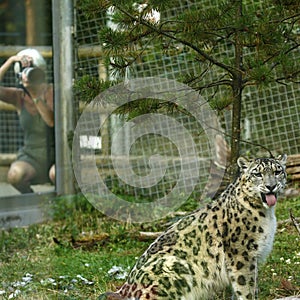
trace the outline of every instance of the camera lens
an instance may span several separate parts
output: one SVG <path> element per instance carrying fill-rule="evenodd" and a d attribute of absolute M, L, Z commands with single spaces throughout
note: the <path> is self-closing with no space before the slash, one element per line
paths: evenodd
<path fill-rule="evenodd" d="M 23 70 L 23 74 L 27 77 L 28 83 L 32 85 L 36 85 L 41 84 L 45 82 L 45 75 L 44 71 L 39 68 L 33 67 L 28 67 Z"/>

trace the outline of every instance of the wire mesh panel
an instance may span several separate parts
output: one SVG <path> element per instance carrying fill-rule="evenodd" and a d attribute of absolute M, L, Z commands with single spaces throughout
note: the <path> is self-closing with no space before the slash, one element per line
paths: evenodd
<path fill-rule="evenodd" d="M 227 137 L 231 135 L 231 107 L 232 95 L 228 88 L 220 86 L 216 87 L 211 83 L 226 79 L 226 72 L 206 61 L 200 59 L 192 49 L 169 39 L 165 39 L 166 45 L 165 49 L 159 48 L 151 38 L 143 45 L 142 49 L 133 49 L 141 52 L 128 67 L 119 73 L 108 66 L 124 62 L 124 57 L 131 60 L 130 50 L 114 57 L 105 56 L 102 50 L 106 45 L 99 32 L 104 28 L 115 30 L 122 30 L 113 20 L 114 10 L 109 10 L 105 13 L 95 11 L 92 15 L 83 10 L 82 0 L 76 10 L 76 47 L 78 60 L 76 64 L 77 80 L 88 74 L 97 80 L 107 79 L 123 82 L 128 92 L 132 80 L 140 78 L 161 78 L 186 82 L 200 94 L 203 100 L 218 116 L 217 121 L 212 116 L 209 126 L 215 129 L 214 135 L 208 136 L 205 130 L 207 124 L 203 124 L 193 114 L 197 113 L 198 106 L 173 110 L 157 106 L 157 114 L 163 114 L 172 118 L 182 125 L 195 144 L 198 162 L 197 167 L 199 171 L 197 185 L 193 191 L 201 193 L 207 183 L 211 169 L 211 161 L 216 159 L 217 136 L 224 131 L 223 142 L 230 141 Z M 135 115 L 131 112 L 122 116 L 118 114 L 118 105 L 126 106 L 132 99 L 122 103 L 111 101 L 116 107 L 108 112 L 106 107 L 96 113 L 96 122 L 99 129 L 93 132 L 102 142 L 84 154 L 93 156 L 96 152 L 99 176 L 104 178 L 106 187 L 115 194 L 120 194 L 144 201 L 156 201 L 171 191 L 178 180 L 180 165 L 176 164 L 181 156 L 179 149 L 166 134 L 156 134 L 151 131 L 153 119 L 143 120 L 136 118 L 141 115 L 148 119 L 148 108 L 158 104 L 150 93 L 146 98 L 140 97 L 139 101 L 145 102 L 145 112 Z M 259 88 L 252 86 L 246 86 L 243 91 L 242 108 L 242 153 L 248 153 L 253 156 L 266 154 L 265 149 L 269 149 L 274 154 L 285 152 L 289 154 L 299 153 L 300 118 L 299 83 L 275 83 Z M 179 1 L 174 1 L 173 7 L 163 11 L 152 11 L 149 18 L 154 18 L 156 23 L 171 19 L 182 12 L 188 12 L 192 21 L 195 10 L 206 10 L 217 5 L 218 1 Z M 218 58 L 228 61 L 234 59 L 235 49 L 228 43 L 224 42 L 214 46 Z M 154 184 L 148 176 L 154 163 L 151 157 L 165 157 L 166 161 L 156 160 L 157 165 L 166 167 L 160 180 Z M 133 140 L 132 127 L 139 125 L 140 120 L 149 131 Z M 130 182 L 131 171 L 142 180 L 149 179 L 148 185 L 143 181 L 147 187 L 139 186 L 134 180 Z M 253 5 L 259 11 L 261 1 L 249 0 L 247 5 Z M 116 169 L 115 161 L 123 160 L 123 170 Z M 193 74 L 199 74 L 197 82 L 189 81 Z M 295 61 L 299 59 L 299 51 L 293 51 Z M 95 103 L 100 104 L 106 100 L 100 97 Z M 81 142 L 81 148 L 88 148 L 87 143 Z M 172 122 L 166 122 L 163 126 L 171 126 Z M 210 45 L 206 45 L 208 53 Z M 129 165 L 124 163 L 127 158 Z M 130 126 L 125 125 L 129 122 Z"/>
<path fill-rule="evenodd" d="M 244 94 L 243 127 L 243 137 L 247 140 L 252 142 L 258 145 L 261 144 L 273 151 L 275 153 L 280 153 L 285 152 L 291 154 L 295 154 L 299 153 L 300 119 L 300 100 L 299 102 L 300 93 L 299 84 L 290 84 L 288 85 L 276 85 L 264 90 L 259 90 L 251 88 L 246 89 Z M 258 148 L 253 146 L 253 151 L 259 152 Z M 294 60 L 297 60 L 296 55 Z"/>
<path fill-rule="evenodd" d="M 0 153 L 15 153 L 19 148 L 22 144 L 23 140 L 23 136 L 21 128 L 20 129 L 17 113 L 12 107 L 4 106 L 4 104 L 0 112 L 0 129 L 1 127 L 0 136 Z M 9 86 L 16 86 L 16 78 L 14 73 L 12 69 L 7 72 L 2 85 Z M 5 59 L 2 58 L 1 65 L 4 63 Z"/>

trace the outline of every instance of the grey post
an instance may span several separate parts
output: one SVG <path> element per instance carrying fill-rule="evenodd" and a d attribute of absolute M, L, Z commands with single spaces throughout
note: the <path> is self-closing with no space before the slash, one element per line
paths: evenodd
<path fill-rule="evenodd" d="M 56 157 L 56 190 L 58 195 L 70 195 L 74 194 L 74 179 L 71 155 L 72 152 L 69 146 L 68 139 L 68 135 L 74 131 L 74 111 L 72 85 L 73 79 L 73 0 L 52 0 L 53 42 L 53 55 L 54 77 L 55 114 Z"/>

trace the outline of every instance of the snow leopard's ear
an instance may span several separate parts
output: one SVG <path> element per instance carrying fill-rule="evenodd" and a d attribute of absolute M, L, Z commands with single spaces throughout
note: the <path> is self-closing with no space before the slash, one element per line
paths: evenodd
<path fill-rule="evenodd" d="M 277 159 L 282 166 L 285 167 L 286 166 L 287 156 L 286 154 L 281 154 L 283 155 L 279 155 L 277 158 Z"/>
<path fill-rule="evenodd" d="M 250 161 L 244 157 L 239 157 L 237 161 L 237 163 L 239 167 L 242 172 L 246 172 L 246 171 L 249 167 L 251 163 L 251 161 Z"/>

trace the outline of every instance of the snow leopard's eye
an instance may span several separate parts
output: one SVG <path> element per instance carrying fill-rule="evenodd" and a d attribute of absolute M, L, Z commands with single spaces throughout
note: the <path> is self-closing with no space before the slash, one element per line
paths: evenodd
<path fill-rule="evenodd" d="M 281 170 L 277 170 L 274 172 L 275 176 L 278 176 L 282 174 L 284 172 Z"/>
<path fill-rule="evenodd" d="M 252 171 L 252 176 L 256 177 L 257 178 L 262 178 L 262 174 L 260 172 L 256 171 L 254 171 L 253 173 Z"/>

